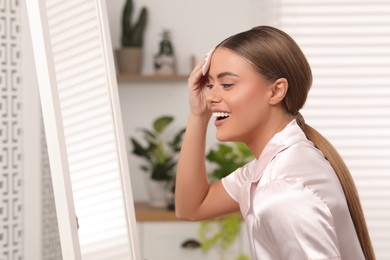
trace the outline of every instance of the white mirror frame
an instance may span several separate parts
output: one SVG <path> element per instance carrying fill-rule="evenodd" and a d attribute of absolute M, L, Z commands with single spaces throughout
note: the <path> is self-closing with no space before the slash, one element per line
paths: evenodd
<path fill-rule="evenodd" d="M 108 24 L 108 19 L 105 0 L 26 0 L 40 95 L 50 163 L 63 259 L 71 260 L 86 259 L 132 259 L 136 260 L 141 259 L 138 238 L 122 120 L 120 109 L 114 61 Z M 111 197 L 107 199 L 106 187 L 110 187 Z M 118 212 L 114 220 L 111 219 L 113 212 Z M 81 227 L 77 228 L 76 216 L 77 216 Z"/>

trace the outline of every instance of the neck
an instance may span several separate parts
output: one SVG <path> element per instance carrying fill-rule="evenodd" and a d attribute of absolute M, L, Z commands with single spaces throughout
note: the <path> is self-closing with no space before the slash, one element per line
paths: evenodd
<path fill-rule="evenodd" d="M 285 128 L 295 117 L 289 114 L 284 114 L 281 116 L 270 116 L 266 123 L 260 128 L 258 134 L 252 139 L 254 140 L 249 140 L 246 144 L 254 156 L 258 159 L 262 152 L 265 147 L 275 134 L 276 134 Z"/>

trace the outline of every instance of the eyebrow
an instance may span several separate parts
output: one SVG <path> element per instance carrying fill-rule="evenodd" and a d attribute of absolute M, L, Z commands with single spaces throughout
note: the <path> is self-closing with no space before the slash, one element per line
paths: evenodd
<path fill-rule="evenodd" d="M 227 76 L 240 77 L 236 74 L 231 72 L 222 72 L 218 74 L 217 77 L 219 79 L 224 77 Z M 208 77 L 212 79 L 213 78 L 210 74 Z"/>

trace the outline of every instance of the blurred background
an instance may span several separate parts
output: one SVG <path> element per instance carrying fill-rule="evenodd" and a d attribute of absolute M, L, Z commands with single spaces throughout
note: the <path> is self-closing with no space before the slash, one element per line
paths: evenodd
<path fill-rule="evenodd" d="M 137 18 L 143 6 L 149 11 L 142 49 L 142 68 L 137 74 L 118 71 L 118 84 L 134 199 L 138 203 L 150 203 L 150 197 L 147 186 L 148 175 L 141 171 L 142 159 L 133 153 L 130 137 L 143 138 L 139 128 L 150 128 L 154 120 L 162 115 L 170 115 L 175 119 L 167 130 L 169 135 L 185 127 L 187 112 L 186 80 L 194 63 L 199 61 L 212 48 L 228 36 L 258 25 L 266 24 L 278 27 L 290 34 L 302 48 L 312 66 L 314 81 L 308 100 L 302 113 L 306 121 L 327 137 L 337 148 L 349 167 L 357 185 L 378 259 L 390 259 L 390 171 L 390 3 L 386 0 L 365 1 L 359 0 L 276 0 L 208 1 L 202 0 L 191 2 L 175 0 L 158 1 L 152 0 L 134 0 L 133 20 Z M 45 140 L 42 125 L 40 106 L 24 0 L 0 0 L 0 259 L 61 259 L 60 247 Z M 165 238 L 160 232 L 167 233 L 178 228 L 195 238 L 199 226 L 186 225 L 173 219 L 167 222 L 160 219 L 152 223 L 148 220 L 139 222 L 142 250 L 149 259 L 164 259 L 149 255 L 154 248 L 158 253 L 159 241 Z M 169 31 L 169 39 L 173 47 L 175 64 L 174 72 L 163 77 L 157 73 L 155 57 L 159 53 L 164 29 Z M 121 20 L 125 0 L 107 1 L 113 52 L 123 47 L 121 43 Z M 208 150 L 216 145 L 214 129 L 212 125 L 208 134 Z M 244 235 L 239 237 L 238 251 L 248 252 Z M 184 242 L 186 235 L 177 239 Z M 149 237 L 158 237 L 150 242 Z"/>

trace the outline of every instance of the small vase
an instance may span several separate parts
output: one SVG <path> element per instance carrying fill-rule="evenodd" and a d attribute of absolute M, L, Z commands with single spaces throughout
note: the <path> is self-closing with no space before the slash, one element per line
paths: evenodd
<path fill-rule="evenodd" d="M 168 187 L 169 185 L 167 181 L 157 181 L 149 178 L 147 181 L 147 186 L 149 197 L 149 203 L 152 207 L 163 208 L 167 208 L 168 204 L 168 196 L 169 192 L 168 191 Z"/>

